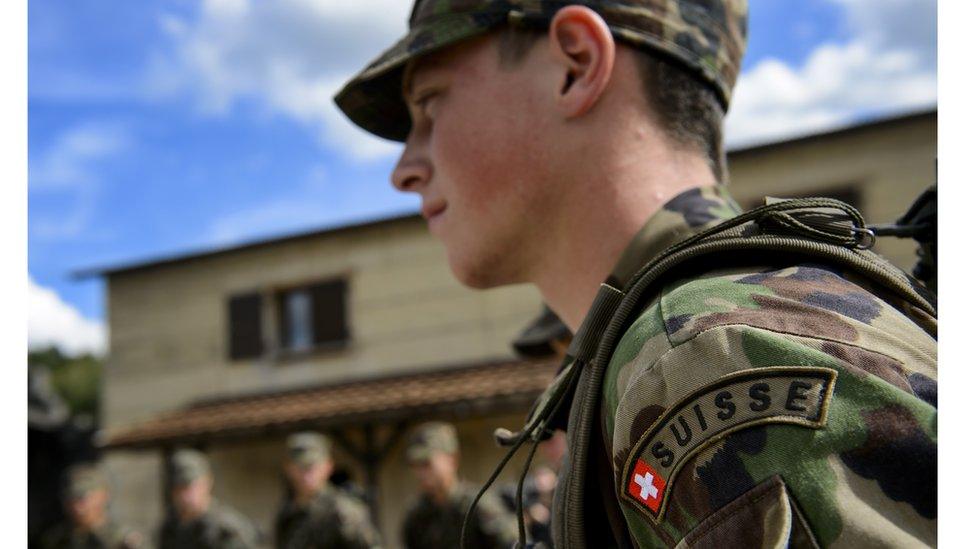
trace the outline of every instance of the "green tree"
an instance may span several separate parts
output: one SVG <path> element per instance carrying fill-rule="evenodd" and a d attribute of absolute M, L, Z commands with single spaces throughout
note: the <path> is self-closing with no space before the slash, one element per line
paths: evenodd
<path fill-rule="evenodd" d="M 102 368 L 102 360 L 89 354 L 73 357 L 65 356 L 54 346 L 42 350 L 28 351 L 28 364 L 46 367 L 50 374 L 52 386 L 64 400 L 70 409 L 72 416 L 88 415 L 97 421 L 99 405 L 99 391 Z"/>

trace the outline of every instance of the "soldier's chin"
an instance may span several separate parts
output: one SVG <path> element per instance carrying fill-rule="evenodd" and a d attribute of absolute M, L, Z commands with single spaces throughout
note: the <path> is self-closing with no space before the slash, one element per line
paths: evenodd
<path fill-rule="evenodd" d="M 467 287 L 474 289 L 487 289 L 505 285 L 506 283 L 493 269 L 485 265 L 459 261 L 451 260 L 450 264 L 452 272 L 457 280 Z"/>

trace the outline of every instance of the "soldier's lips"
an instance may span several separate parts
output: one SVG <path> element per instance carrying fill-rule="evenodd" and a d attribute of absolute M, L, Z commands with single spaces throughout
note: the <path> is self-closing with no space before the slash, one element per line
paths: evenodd
<path fill-rule="evenodd" d="M 423 204 L 421 213 L 428 223 L 428 226 L 432 228 L 442 217 L 447 208 L 447 203 L 442 202 L 431 204 Z"/>

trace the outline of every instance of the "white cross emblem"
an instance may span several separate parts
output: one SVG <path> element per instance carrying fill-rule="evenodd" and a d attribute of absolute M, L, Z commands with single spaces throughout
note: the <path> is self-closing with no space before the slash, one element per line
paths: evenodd
<path fill-rule="evenodd" d="M 649 496 L 654 499 L 657 499 L 659 489 L 653 485 L 654 476 L 649 472 L 645 472 L 643 476 L 635 473 L 634 482 L 641 487 L 640 498 L 647 502 Z"/>

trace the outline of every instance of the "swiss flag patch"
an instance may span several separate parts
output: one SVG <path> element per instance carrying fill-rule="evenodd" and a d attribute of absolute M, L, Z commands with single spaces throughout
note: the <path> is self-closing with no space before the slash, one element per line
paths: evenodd
<path fill-rule="evenodd" d="M 630 474 L 631 476 L 628 487 L 629 494 L 638 501 L 650 509 L 653 513 L 657 513 L 664 495 L 665 489 L 665 480 L 649 465 L 643 460 L 638 458 Z"/>

